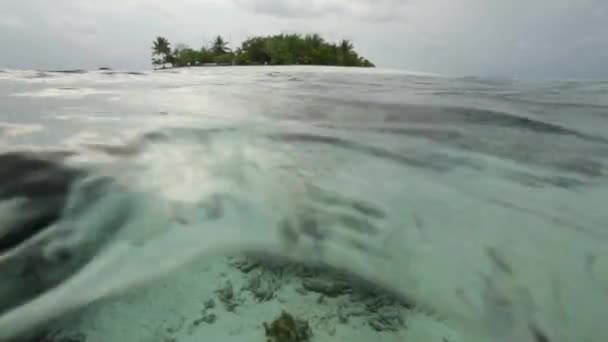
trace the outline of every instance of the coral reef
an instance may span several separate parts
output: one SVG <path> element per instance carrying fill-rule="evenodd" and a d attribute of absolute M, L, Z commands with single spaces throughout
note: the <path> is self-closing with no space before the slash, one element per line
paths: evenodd
<path fill-rule="evenodd" d="M 348 324 L 351 318 L 359 318 L 376 331 L 386 331 L 393 332 L 406 327 L 404 313 L 408 310 L 414 308 L 411 304 L 399 298 L 372 284 L 334 269 L 315 267 L 258 256 L 231 257 L 229 263 L 243 273 L 247 279 L 242 291 L 248 291 L 260 302 L 275 298 L 277 293 L 284 286 L 290 284 L 295 286 L 295 293 L 304 296 L 318 294 L 317 303 L 330 305 L 330 298 L 338 309 L 333 313 L 324 318 L 337 318 L 337 323 Z"/>
<path fill-rule="evenodd" d="M 309 321 L 294 318 L 291 314 L 283 311 L 279 318 L 270 323 L 265 323 L 263 324 L 265 332 L 267 338 L 267 342 L 308 342 L 312 336 L 312 331 L 308 322 Z"/>

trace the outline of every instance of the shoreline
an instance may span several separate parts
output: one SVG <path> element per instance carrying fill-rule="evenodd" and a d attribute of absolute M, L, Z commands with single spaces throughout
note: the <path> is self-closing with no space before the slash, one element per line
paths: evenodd
<path fill-rule="evenodd" d="M 332 65 L 318 64 L 238 64 L 234 63 L 230 64 L 209 63 L 202 65 L 180 66 L 175 66 L 160 68 L 156 68 L 151 70 L 161 70 L 184 69 L 190 68 L 209 67 L 232 67 L 230 66 L 239 67 L 331 67 L 353 69 L 379 69 L 375 66 L 371 67 L 357 66 Z M 112 69 L 101 70 L 99 68 L 98 71 L 107 71 Z"/>

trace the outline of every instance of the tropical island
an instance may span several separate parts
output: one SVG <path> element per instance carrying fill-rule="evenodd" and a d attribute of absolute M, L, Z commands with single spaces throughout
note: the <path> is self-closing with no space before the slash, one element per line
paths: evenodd
<path fill-rule="evenodd" d="M 237 48 L 233 51 L 228 46 L 228 42 L 221 36 L 217 36 L 209 46 L 204 46 L 197 50 L 183 44 L 178 44 L 172 48 L 170 43 L 165 37 L 158 37 L 154 40 L 152 48 L 152 64 L 156 68 L 197 66 L 214 65 L 314 65 L 360 67 L 375 67 L 374 64 L 354 51 L 354 47 L 351 41 L 345 39 L 338 43 L 328 42 L 317 34 L 302 35 L 298 34 L 280 34 L 278 35 L 253 37 L 246 40 Z"/>

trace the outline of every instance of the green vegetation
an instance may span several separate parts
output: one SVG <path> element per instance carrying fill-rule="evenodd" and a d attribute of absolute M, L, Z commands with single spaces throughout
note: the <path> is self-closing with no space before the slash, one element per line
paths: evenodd
<path fill-rule="evenodd" d="M 374 67 L 373 63 L 357 54 L 352 43 L 348 40 L 343 40 L 337 44 L 326 41 L 317 34 L 303 36 L 298 34 L 281 34 L 279 35 L 250 38 L 243 42 L 241 46 L 234 51 L 228 48 L 228 43 L 221 36 L 217 36 L 209 47 L 205 46 L 198 50 L 193 49 L 186 45 L 180 44 L 173 49 L 167 39 L 163 37 L 157 37 L 152 46 L 152 64 L 156 67 L 164 68 L 168 65 L 175 67 L 195 66 L 209 64 L 230 65 L 322 65 L 360 67 Z"/>

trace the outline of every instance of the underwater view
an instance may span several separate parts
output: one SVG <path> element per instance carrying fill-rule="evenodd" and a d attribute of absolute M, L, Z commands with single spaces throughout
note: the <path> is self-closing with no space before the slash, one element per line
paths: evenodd
<path fill-rule="evenodd" d="M 436 74 L 385 69 L 302 66 L 236 66 L 180 68 L 140 72 L 67 70 L 63 71 L 0 70 L 0 341 L 47 342 L 346 341 L 470 342 L 475 341 L 528 342 L 607 341 L 608 289 L 608 81 L 520 81 L 508 78 L 448 77 Z"/>

